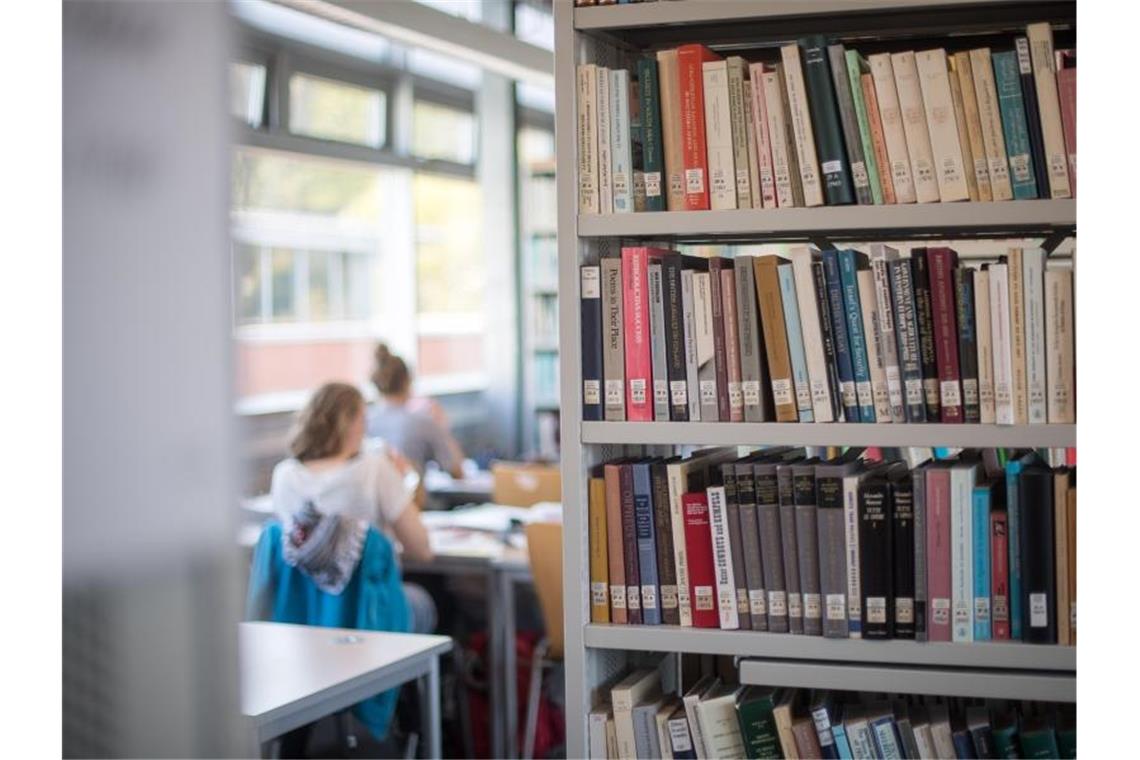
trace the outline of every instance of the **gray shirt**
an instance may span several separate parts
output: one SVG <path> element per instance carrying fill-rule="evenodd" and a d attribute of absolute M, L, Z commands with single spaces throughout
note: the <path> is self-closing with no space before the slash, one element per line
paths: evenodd
<path fill-rule="evenodd" d="M 406 405 L 395 405 L 381 401 L 368 408 L 366 431 L 369 437 L 379 437 L 402 453 L 422 473 L 427 462 L 434 461 L 445 471 L 449 471 L 459 464 L 454 462 L 448 442 L 448 433 L 426 412 L 409 410 Z"/>

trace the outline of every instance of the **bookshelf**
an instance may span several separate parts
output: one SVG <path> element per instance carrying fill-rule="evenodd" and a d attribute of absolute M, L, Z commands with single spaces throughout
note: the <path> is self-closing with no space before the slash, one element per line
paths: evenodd
<path fill-rule="evenodd" d="M 831 241 L 1026 237 L 1043 239 L 1047 251 L 1076 232 L 1076 204 L 1072 199 L 873 207 L 863 206 L 750 210 L 581 215 L 577 214 L 575 65 L 588 62 L 629 68 L 636 54 L 693 41 L 745 55 L 811 33 L 824 33 L 855 45 L 879 39 L 909 50 L 951 32 L 976 34 L 979 46 L 992 44 L 993 35 L 1022 28 L 1030 21 L 1051 21 L 1065 34 L 1075 31 L 1076 2 L 1001 0 L 665 0 L 651 3 L 575 8 L 572 2 L 555 2 L 555 48 L 562 449 L 567 757 L 583 757 L 587 750 L 587 715 L 598 687 L 646 652 L 682 652 L 741 656 L 741 682 L 859 690 L 1064 701 L 1076 700 L 1076 648 L 1000 642 L 964 644 L 898 641 L 839 640 L 787 634 L 655 626 L 590 624 L 586 475 L 593 465 L 627 454 L 662 454 L 684 445 L 724 445 L 1066 447 L 1076 444 L 1076 425 L 690 423 L 674 422 L 581 422 L 581 356 L 578 298 L 578 265 L 617 253 L 630 240 L 708 243 L 809 241 L 822 246 Z"/>

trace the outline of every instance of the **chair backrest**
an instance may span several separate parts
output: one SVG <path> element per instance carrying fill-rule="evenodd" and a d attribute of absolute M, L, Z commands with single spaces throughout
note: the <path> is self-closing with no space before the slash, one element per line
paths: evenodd
<path fill-rule="evenodd" d="M 503 505 L 529 507 L 538 502 L 557 502 L 561 500 L 561 487 L 560 472 L 558 466 L 507 462 L 495 462 L 492 466 L 492 502 Z"/>
<path fill-rule="evenodd" d="M 545 624 L 550 656 L 555 659 L 563 658 L 564 642 L 562 547 L 563 526 L 559 523 L 536 523 L 529 523 L 525 529 L 528 545 L 529 559 L 535 586 Z"/>

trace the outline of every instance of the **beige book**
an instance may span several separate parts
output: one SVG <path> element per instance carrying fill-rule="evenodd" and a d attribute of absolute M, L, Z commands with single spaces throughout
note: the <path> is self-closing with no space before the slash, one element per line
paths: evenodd
<path fill-rule="evenodd" d="M 616 732 L 616 724 L 614 718 L 610 717 L 606 721 L 606 747 L 607 751 L 606 758 L 618 758 L 618 754 Z"/>
<path fill-rule="evenodd" d="M 702 66 L 703 76 L 705 118 L 710 202 L 710 208 L 714 210 L 737 208 L 737 198 L 733 140 L 729 96 L 727 61 L 705 61 Z"/>
<path fill-rule="evenodd" d="M 793 134 L 788 120 L 787 101 L 787 93 L 784 85 L 783 68 L 780 64 L 774 71 L 764 71 L 762 78 L 769 130 L 770 147 L 772 152 L 774 180 L 778 208 L 803 206 L 802 186 L 800 181 Z"/>
<path fill-rule="evenodd" d="M 972 167 L 978 193 L 978 200 L 989 201 L 993 200 L 982 130 L 970 61 L 969 52 L 963 51 L 954 54 L 949 63 L 951 70 L 957 77 L 966 123 L 966 133 L 971 159 L 967 166 L 967 173 Z"/>
<path fill-rule="evenodd" d="M 870 269 L 856 271 L 857 286 L 859 295 L 871 383 L 876 422 L 881 423 L 892 423 L 892 415 L 884 355 L 883 335 L 876 306 L 874 274 Z"/>
<path fill-rule="evenodd" d="M 974 272 L 975 324 L 978 361 L 978 386 L 980 417 L 979 421 L 984 424 L 992 424 L 996 421 L 994 395 L 994 368 L 993 345 L 991 326 L 989 274 L 988 269 L 979 269 Z"/>
<path fill-rule="evenodd" d="M 776 693 L 776 705 L 773 711 L 773 718 L 784 758 L 795 758 L 799 757 L 792 728 L 793 718 L 793 711 L 799 690 L 794 688 L 787 688 Z"/>
<path fill-rule="evenodd" d="M 962 157 L 963 172 L 966 182 L 969 201 L 981 201 L 974 163 L 972 148 L 970 143 L 965 109 L 959 80 L 954 65 L 953 58 L 948 57 L 946 62 L 948 69 L 948 77 L 959 144 L 961 149 Z"/>
<path fill-rule="evenodd" d="M 935 170 L 941 201 L 947 202 L 969 199 L 964 160 L 957 126 L 944 48 L 915 52 L 915 60 L 930 138 Z"/>
<path fill-rule="evenodd" d="M 921 203 L 940 201 L 939 184 L 936 173 L 930 136 L 914 51 L 891 54 L 891 61 L 906 140 L 911 171 L 915 187 L 916 200 Z"/>
<path fill-rule="evenodd" d="M 754 95 L 750 81 L 745 80 L 743 90 L 743 96 L 745 111 L 745 134 L 747 146 L 748 180 L 751 192 L 752 208 L 763 208 L 763 198 L 753 114 L 755 113 L 753 103 Z"/>
<path fill-rule="evenodd" d="M 991 316 L 990 327 L 993 361 L 995 420 L 998 425 L 1014 424 L 1014 416 L 1012 398 L 1012 355 L 1008 273 L 1009 267 L 1007 263 L 995 263 L 989 267 L 990 307 Z"/>
<path fill-rule="evenodd" d="M 1026 424 L 1028 420 L 1028 400 L 1026 353 L 1026 324 L 1023 251 L 1019 248 L 1010 248 L 1008 255 L 1008 275 L 1010 322 L 1010 337 L 1012 365 L 1012 400 L 1014 424 Z"/>
<path fill-rule="evenodd" d="M 801 245 L 792 247 L 790 252 L 796 289 L 796 297 L 812 400 L 813 417 L 815 422 L 830 422 L 834 420 L 830 390 L 827 378 L 828 368 L 823 342 L 818 303 L 815 294 L 812 264 L 819 257 L 819 253 L 813 246 Z"/>
<path fill-rule="evenodd" d="M 754 187 L 754 207 L 774 208 L 778 206 L 773 159 L 773 149 L 769 132 L 768 103 L 765 93 L 764 82 L 765 72 L 774 72 L 773 66 L 761 63 L 753 63 L 749 65 L 752 109 L 750 122 L 754 138 L 753 145 L 755 151 L 760 183 Z"/>
<path fill-rule="evenodd" d="M 746 125 L 748 113 L 745 106 L 744 89 L 746 85 L 747 62 L 739 56 L 731 56 L 726 59 L 728 78 L 728 100 L 735 172 L 737 208 L 753 208 L 749 159 L 749 140 Z"/>
<path fill-rule="evenodd" d="M 812 207 L 824 205 L 824 196 L 809 107 L 799 48 L 797 44 L 790 44 L 780 47 L 788 105 L 788 112 L 791 123 L 805 206 Z"/>
<path fill-rule="evenodd" d="M 1044 274 L 1045 252 L 1039 248 L 1025 248 L 1022 252 L 1024 270 L 1023 281 L 1025 292 L 1025 331 L 1027 406 L 1028 423 L 1039 424 L 1047 422 L 1046 339 L 1044 304 Z"/>
<path fill-rule="evenodd" d="M 610 70 L 604 67 L 597 67 L 598 118 L 597 123 L 598 151 L 599 214 L 613 214 L 612 155 L 612 100 L 610 92 L 611 84 Z"/>
<path fill-rule="evenodd" d="M 969 52 L 971 74 L 973 79 L 984 148 L 993 199 L 997 201 L 1011 200 L 1013 196 L 1008 162 L 992 65 L 992 61 L 989 48 L 979 48 Z"/>
<path fill-rule="evenodd" d="M 593 64 L 583 64 L 577 68 L 577 131 L 579 206 L 579 214 L 599 213 L 598 165 L 597 85 L 597 66 Z"/>
<path fill-rule="evenodd" d="M 614 685 L 611 691 L 611 703 L 613 707 L 618 755 L 621 760 L 636 760 L 635 735 L 632 712 L 634 706 L 645 700 L 653 691 L 660 688 L 660 676 L 656 669 L 638 669 Z"/>
<path fill-rule="evenodd" d="M 1028 25 L 1027 35 L 1032 61 L 1050 189 L 1051 198 L 1072 198 L 1068 169 L 1068 161 L 1061 119 L 1051 27 L 1047 21 Z"/>
<path fill-rule="evenodd" d="M 669 211 L 685 210 L 685 190 L 683 178 L 683 144 L 681 134 L 681 121 L 679 75 L 676 48 L 657 52 L 663 152 L 666 186 L 666 206 Z"/>
<path fill-rule="evenodd" d="M 1045 289 L 1046 355 L 1047 381 L 1047 417 L 1049 423 L 1075 423 L 1074 363 L 1073 294 L 1072 270 L 1057 268 L 1047 268 L 1044 275 Z"/>
<path fill-rule="evenodd" d="M 893 182 L 897 204 L 916 202 L 916 196 L 902 114 L 899 103 L 890 53 L 871 55 L 868 59 L 879 108 L 889 162 L 890 175 Z"/>

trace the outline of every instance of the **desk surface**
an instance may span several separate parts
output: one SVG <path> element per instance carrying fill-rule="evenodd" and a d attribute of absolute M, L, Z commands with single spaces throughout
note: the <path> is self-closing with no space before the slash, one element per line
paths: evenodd
<path fill-rule="evenodd" d="M 434 657 L 447 652 L 453 647 L 451 638 L 443 636 L 380 632 L 263 622 L 242 622 L 240 626 L 241 705 L 243 714 L 260 723 L 278 718 L 281 714 L 302 710 L 356 689 L 364 683 L 381 679 L 415 659 Z"/>

